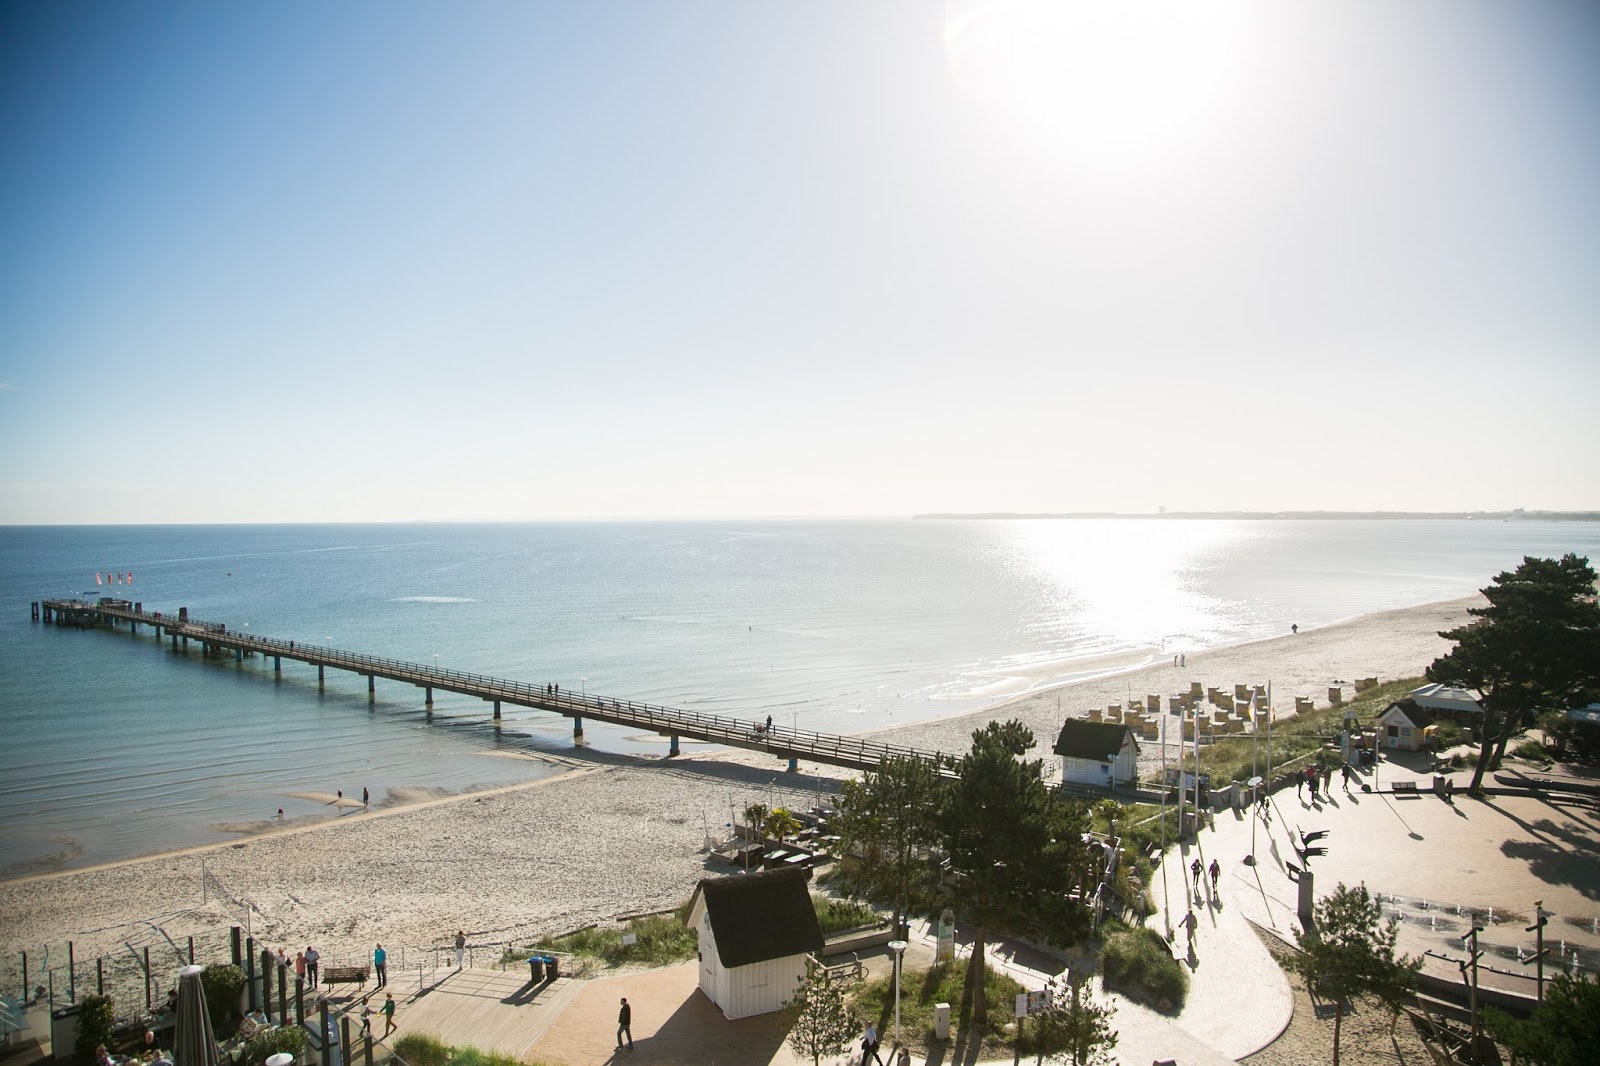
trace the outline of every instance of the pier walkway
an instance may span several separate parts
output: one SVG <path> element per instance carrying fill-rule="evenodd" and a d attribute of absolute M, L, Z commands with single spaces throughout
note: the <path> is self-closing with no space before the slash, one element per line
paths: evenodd
<path fill-rule="evenodd" d="M 334 649 L 329 647 L 229 630 L 225 624 L 190 619 L 184 607 L 176 616 L 143 611 L 142 604 L 106 597 L 96 601 L 46 600 L 32 603 L 33 620 L 93 629 L 127 623 L 135 634 L 143 624 L 186 652 L 190 641 L 198 641 L 205 656 L 234 656 L 240 663 L 247 654 L 271 658 L 276 675 L 285 659 L 317 667 L 319 687 L 328 668 L 355 673 L 367 678 L 369 699 L 375 699 L 378 677 L 424 689 L 426 708 L 432 708 L 434 689 L 479 698 L 492 705 L 493 718 L 500 719 L 502 704 L 553 712 L 573 719 L 575 737 L 582 737 L 584 719 L 644 729 L 670 738 L 669 755 L 678 755 L 680 737 L 763 752 L 788 760 L 792 770 L 799 759 L 858 770 L 876 770 L 883 759 L 899 757 L 929 761 L 945 775 L 954 775 L 954 758 L 937 752 L 880 743 L 851 736 L 766 726 L 757 722 L 548 687 Z"/>

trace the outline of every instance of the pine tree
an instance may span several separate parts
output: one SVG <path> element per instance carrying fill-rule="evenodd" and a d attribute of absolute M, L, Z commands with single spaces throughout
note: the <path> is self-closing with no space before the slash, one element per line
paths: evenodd
<path fill-rule="evenodd" d="M 860 869 L 863 895 L 871 901 L 892 907 L 897 931 L 909 913 L 925 901 L 930 889 L 931 869 L 922 856 L 938 839 L 938 814 L 946 785 L 932 764 L 920 758 L 888 757 L 881 761 L 877 772 L 865 774 L 859 781 L 844 781 L 840 795 L 838 817 L 832 822 L 846 847 L 864 857 Z"/>
<path fill-rule="evenodd" d="M 1295 935 L 1302 953 L 1290 960 L 1289 968 L 1304 979 L 1308 993 L 1333 1000 L 1335 1011 L 1333 1065 L 1338 1066 L 1342 1018 L 1348 1001 L 1359 995 L 1370 995 L 1393 1007 L 1415 989 L 1415 976 L 1422 959 L 1396 955 L 1397 922 L 1383 920 L 1380 904 L 1371 897 L 1363 884 L 1351 889 L 1342 884 L 1315 905 L 1312 927 Z"/>
<path fill-rule="evenodd" d="M 1476 688 L 1483 692 L 1485 713 L 1482 748 L 1469 791 L 1478 795 L 1485 770 L 1503 756 L 1509 739 L 1532 721 L 1539 711 L 1577 706 L 1600 693 L 1600 607 L 1594 600 L 1596 574 L 1587 559 L 1570 553 L 1559 560 L 1526 557 L 1516 571 L 1499 573 L 1483 591 L 1489 606 L 1468 610 L 1476 621 L 1438 635 L 1457 644 L 1451 652 L 1435 661 L 1426 672 L 1429 681 Z"/>
<path fill-rule="evenodd" d="M 798 1054 L 809 1055 L 817 1066 L 822 1056 L 839 1054 L 849 1046 L 857 1029 L 856 1020 L 846 1005 L 843 989 L 829 982 L 825 968 L 812 959 L 808 959 L 806 977 L 785 1006 L 786 1019 L 790 1027 L 788 1041 Z"/>
<path fill-rule="evenodd" d="M 979 1026 L 987 1024 L 984 953 L 988 934 L 995 933 L 1044 938 L 1067 947 L 1087 925 L 1087 909 L 1071 898 L 1072 889 L 1085 881 L 1089 855 L 1082 838 L 1088 827 L 1088 809 L 1083 803 L 1069 800 L 1044 785 L 1038 760 L 1026 761 L 1020 757 L 1034 746 L 1034 734 L 1016 719 L 1002 724 L 993 722 L 973 734 L 973 748 L 959 761 L 960 782 L 948 791 L 940 825 L 953 876 L 949 884 L 957 912 L 973 927 L 973 943 L 966 979 L 966 998 L 972 1005 L 972 1019 Z"/>

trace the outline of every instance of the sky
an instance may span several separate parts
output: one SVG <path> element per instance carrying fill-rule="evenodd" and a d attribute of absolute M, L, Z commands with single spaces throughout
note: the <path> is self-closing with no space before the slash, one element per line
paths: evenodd
<path fill-rule="evenodd" d="M 1600 6 L 1580 0 L 1187 0 L 737 3 L 103 2 L 3 0 L 0 20 L 0 523 L 288 522 L 847 515 L 1004 511 L 1600 509 Z"/>

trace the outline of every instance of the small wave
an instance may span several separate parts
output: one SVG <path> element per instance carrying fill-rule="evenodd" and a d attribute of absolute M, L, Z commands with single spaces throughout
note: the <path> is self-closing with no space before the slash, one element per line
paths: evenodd
<path fill-rule="evenodd" d="M 406 603 L 469 603 L 478 601 L 472 598 L 448 596 L 406 596 L 393 598 L 389 602 Z"/>

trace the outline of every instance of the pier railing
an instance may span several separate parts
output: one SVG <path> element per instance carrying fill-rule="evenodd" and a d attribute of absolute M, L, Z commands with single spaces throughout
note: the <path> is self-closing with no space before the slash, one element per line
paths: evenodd
<path fill-rule="evenodd" d="M 940 752 L 872 741 L 853 736 L 766 725 L 762 722 L 568 690 L 555 685 L 534 684 L 332 648 L 328 645 L 289 640 L 230 629 L 225 624 L 145 611 L 121 601 L 97 603 L 79 600 L 48 600 L 43 603 L 45 619 L 85 618 L 158 627 L 173 639 L 197 640 L 207 647 L 281 658 L 398 681 L 431 690 L 438 689 L 489 701 L 554 712 L 579 720 L 583 718 L 641 728 L 665 735 L 770 752 L 776 756 L 867 770 L 875 769 L 883 759 L 912 759 L 930 762 L 940 773 L 955 774 L 955 759 Z"/>

